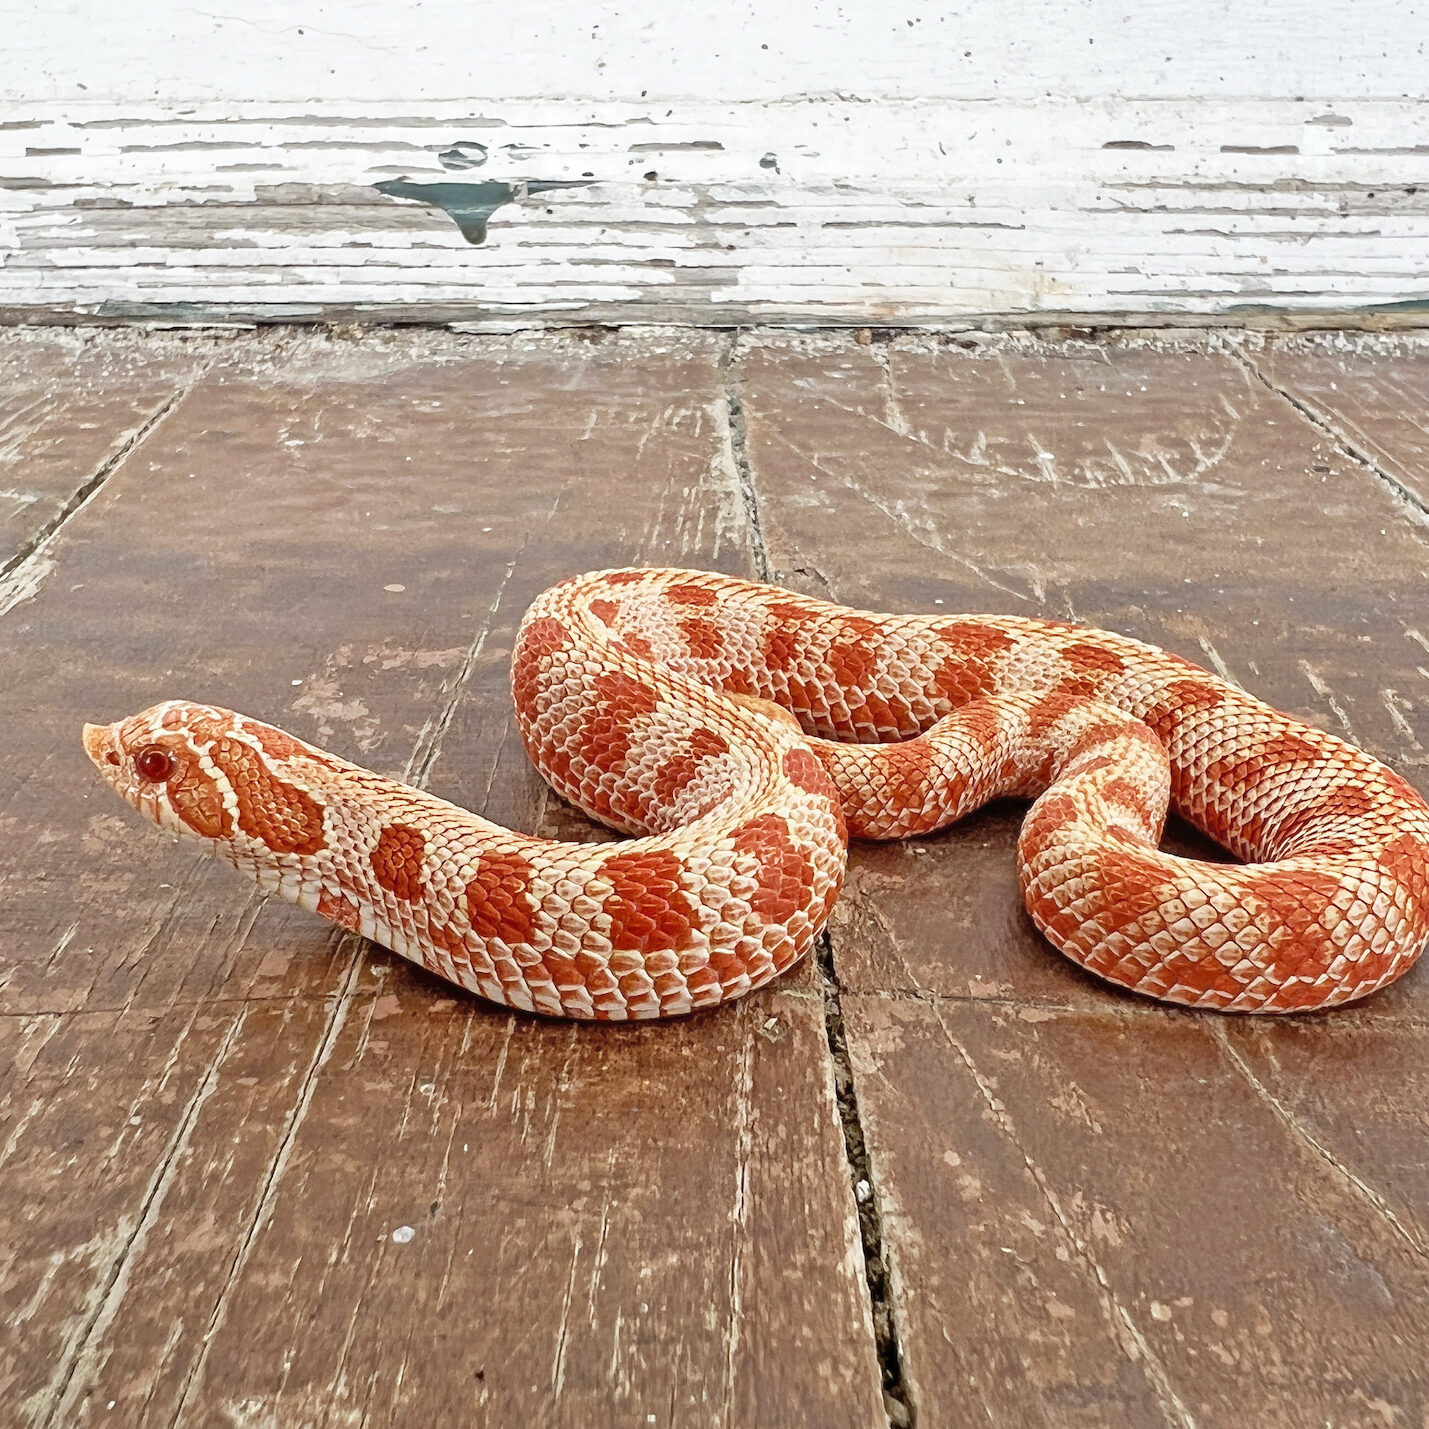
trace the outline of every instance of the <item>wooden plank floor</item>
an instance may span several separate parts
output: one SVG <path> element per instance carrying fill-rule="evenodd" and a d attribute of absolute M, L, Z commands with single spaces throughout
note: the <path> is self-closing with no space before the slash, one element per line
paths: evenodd
<path fill-rule="evenodd" d="M 1429 972 L 1331 1015 L 1257 1023 L 1164 1009 L 1097 985 L 1047 949 L 1019 911 L 1011 861 L 1019 810 L 999 807 L 927 841 L 858 849 L 821 959 L 740 1005 L 659 1028 L 580 1028 L 505 1014 L 248 887 L 119 807 L 83 760 L 77 728 L 176 694 L 237 706 L 526 830 L 604 837 L 547 792 L 514 737 L 505 669 L 519 614 L 543 585 L 579 569 L 638 562 L 725 569 L 872 608 L 1045 614 L 1103 625 L 1163 644 L 1362 744 L 1429 789 L 1429 484 L 1423 416 L 1429 341 L 1354 337 L 897 338 L 632 332 L 473 339 L 436 332 L 203 336 L 11 331 L 0 337 L 0 648 L 5 738 L 0 744 L 0 1066 L 0 1423 L 22 1425 L 834 1425 L 1421 1425 L 1429 1420 Z"/>

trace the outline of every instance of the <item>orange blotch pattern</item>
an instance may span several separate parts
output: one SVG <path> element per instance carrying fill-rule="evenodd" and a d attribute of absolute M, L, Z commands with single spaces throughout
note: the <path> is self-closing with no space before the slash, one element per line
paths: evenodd
<path fill-rule="evenodd" d="M 680 621 L 679 625 L 690 655 L 698 659 L 715 659 L 724 651 L 724 635 L 713 621 L 698 617 L 689 617 Z"/>
<path fill-rule="evenodd" d="M 1140 717 L 1158 736 L 1167 745 L 1181 724 L 1217 708 L 1225 702 L 1226 692 L 1202 678 L 1177 680 L 1165 687 Z"/>
<path fill-rule="evenodd" d="M 511 682 L 513 701 L 519 713 L 529 722 L 536 718 L 536 699 L 541 673 L 539 666 L 542 659 L 554 654 L 569 645 L 570 635 L 565 625 L 552 617 L 540 617 L 527 624 L 520 633 L 513 662 Z"/>
<path fill-rule="evenodd" d="M 956 708 L 995 689 L 995 679 L 989 666 L 980 658 L 953 655 L 945 659 L 934 673 L 933 681 L 935 692 Z"/>
<path fill-rule="evenodd" d="M 589 609 L 593 615 L 609 627 L 619 612 L 619 606 L 615 602 L 603 599 L 595 599 L 589 602 Z"/>
<path fill-rule="evenodd" d="M 884 746 L 879 763 L 879 771 L 887 802 L 895 807 L 910 810 L 920 810 L 925 805 L 929 790 L 929 778 L 933 763 L 933 748 L 924 738 Z"/>
<path fill-rule="evenodd" d="M 1015 642 L 1010 636 L 994 627 L 976 622 L 955 622 L 937 631 L 937 638 L 955 647 L 960 653 L 985 660 L 990 659 L 1011 649 Z"/>
<path fill-rule="evenodd" d="M 483 939 L 499 939 L 511 946 L 528 943 L 535 937 L 537 908 L 530 892 L 532 869 L 528 860 L 514 851 L 492 851 L 481 856 L 474 875 L 465 888 L 466 909 L 473 932 Z"/>
<path fill-rule="evenodd" d="M 622 671 L 611 671 L 597 676 L 591 681 L 597 700 L 581 730 L 580 755 L 596 769 L 603 772 L 616 772 L 623 766 L 629 751 L 635 722 L 658 708 L 659 698 L 650 688 Z"/>
<path fill-rule="evenodd" d="M 204 772 L 194 754 L 186 749 L 175 753 L 178 768 L 166 785 L 169 801 L 181 820 L 198 834 L 208 838 L 227 837 L 233 832 L 232 816 L 224 804 L 221 792 L 216 782 Z"/>
<path fill-rule="evenodd" d="M 1050 793 L 1037 800 L 1023 825 L 1020 835 L 1020 844 L 1030 853 L 1035 853 L 1055 834 L 1077 822 L 1080 816 L 1078 803 L 1069 795 Z"/>
<path fill-rule="evenodd" d="M 660 951 L 683 951 L 693 943 L 694 919 L 689 899 L 680 885 L 684 867 L 678 857 L 667 849 L 614 855 L 601 864 L 601 875 L 612 884 L 612 892 L 604 904 L 610 919 L 609 939 L 614 950 L 647 954 Z"/>
<path fill-rule="evenodd" d="M 785 752 L 782 762 L 783 771 L 793 784 L 808 793 L 827 797 L 837 805 L 839 801 L 836 786 L 821 762 L 808 748 L 794 747 Z"/>
<path fill-rule="evenodd" d="M 1272 872 L 1247 878 L 1244 892 L 1268 911 L 1270 920 L 1285 927 L 1289 935 L 1276 956 L 1282 975 L 1318 977 L 1340 953 L 1330 936 L 1328 911 L 1341 889 L 1340 879 L 1327 874 L 1301 869 L 1292 873 Z"/>
<path fill-rule="evenodd" d="M 670 585 L 665 592 L 666 599 L 673 603 L 705 608 L 714 606 L 718 600 L 716 592 L 705 587 L 697 585 L 684 583 Z"/>
<path fill-rule="evenodd" d="M 656 803 L 667 806 L 692 782 L 704 760 L 728 753 L 728 743 L 714 731 L 700 726 L 691 732 L 683 752 L 668 760 L 661 768 L 655 778 L 653 792 Z"/>
<path fill-rule="evenodd" d="M 275 854 L 314 855 L 325 846 L 322 806 L 305 791 L 273 776 L 262 756 L 249 745 L 230 735 L 221 736 L 209 747 L 209 755 L 230 784 L 238 803 L 238 828 L 250 837 L 259 839 Z"/>
<path fill-rule="evenodd" d="M 1390 842 L 1380 851 L 1378 862 L 1394 879 L 1416 905 L 1421 928 L 1429 929 L 1429 847 L 1424 840 L 1407 831 Z"/>
<path fill-rule="evenodd" d="M 392 824 L 382 828 L 377 844 L 369 857 L 377 884 L 401 901 L 413 902 L 421 895 L 423 883 L 422 863 L 425 851 L 425 838 L 418 829 L 402 824 Z"/>
<path fill-rule="evenodd" d="M 328 769 L 339 768 L 337 763 L 324 753 L 311 747 L 283 731 L 251 719 L 244 719 L 243 732 L 255 742 L 270 758 L 285 759 L 302 758 Z"/>
<path fill-rule="evenodd" d="M 1101 789 L 1102 796 L 1108 801 L 1131 810 L 1145 823 L 1151 823 L 1151 810 L 1141 789 L 1131 781 L 1118 776 L 1108 779 Z"/>
<path fill-rule="evenodd" d="M 795 663 L 798 643 L 798 633 L 783 624 L 777 623 L 768 626 L 764 633 L 762 647 L 765 664 L 770 671 L 784 673 Z"/>
<path fill-rule="evenodd" d="M 1123 673 L 1126 668 L 1126 661 L 1113 650 L 1091 642 L 1077 642 L 1063 648 L 1060 653 L 1062 660 L 1075 670 L 1089 673 L 1112 674 Z"/>
<path fill-rule="evenodd" d="M 876 667 L 879 654 L 874 646 L 855 632 L 851 638 L 847 638 L 831 646 L 826 657 L 826 662 L 836 682 L 847 690 L 863 685 Z"/>
<path fill-rule="evenodd" d="M 792 842 L 787 821 L 773 813 L 758 816 L 742 824 L 735 832 L 733 841 L 736 853 L 752 856 L 757 866 L 758 887 L 750 900 L 752 908 L 766 924 L 783 925 L 797 912 L 808 907 L 813 881 L 813 862 Z"/>

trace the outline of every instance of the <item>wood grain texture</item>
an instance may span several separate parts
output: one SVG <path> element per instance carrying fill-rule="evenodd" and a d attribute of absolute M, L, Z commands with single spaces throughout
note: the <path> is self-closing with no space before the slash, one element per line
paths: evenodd
<path fill-rule="evenodd" d="M 271 717 L 356 758 L 463 799 L 538 815 L 545 789 L 518 752 L 504 686 L 510 637 L 530 595 L 574 567 L 666 558 L 748 572 L 747 517 L 731 456 L 717 339 L 479 341 L 440 336 L 216 344 L 205 374 L 56 533 L 1 626 L 9 725 L 25 728 L 0 754 L 8 838 L 44 852 L 9 872 L 3 1018 L 16 1045 L 5 1090 L 0 1199 L 14 1216 L 0 1298 L 27 1327 L 0 1359 L 0 1416 L 10 1423 L 299 1423 L 412 1413 L 497 1424 L 521 1418 L 582 1424 L 641 1409 L 641 1420 L 795 1423 L 810 1404 L 829 1423 L 867 1424 L 880 1403 L 852 1202 L 817 999 L 797 980 L 735 1019 L 699 1019 L 645 1045 L 576 1046 L 569 1031 L 487 1009 L 285 907 L 267 905 L 196 854 L 101 808 L 77 750 L 60 732 L 182 687 Z M 508 1304 L 544 1327 L 528 1337 Z"/>
<path fill-rule="evenodd" d="M 146 317 L 186 322 L 363 319 L 458 322 L 480 327 L 638 321 L 728 326 L 751 321 L 936 324 L 952 319 L 1043 322 L 1124 314 L 1252 323 L 1346 319 L 1374 325 L 1423 324 L 1428 297 L 1418 256 L 1429 233 L 1429 112 L 1389 88 L 1366 94 L 1348 80 L 1268 98 L 1261 89 L 1081 97 L 1070 79 L 1017 95 L 1006 71 L 980 93 L 868 96 L 812 90 L 741 101 L 710 93 L 670 98 L 531 98 L 338 100 L 24 100 L 0 107 L 0 311 L 9 321 Z"/>
<path fill-rule="evenodd" d="M 1294 1130 L 1219 1045 L 1227 1030 L 1220 1021 L 1150 1008 L 1139 1015 L 853 995 L 846 1002 L 869 1133 L 894 1243 L 910 1379 L 924 1421 L 1060 1426 L 1123 1423 L 1192 1426 L 1415 1423 L 1425 1413 L 1424 1330 L 1417 1307 L 1429 1289 L 1429 1260 L 1345 1172 Z M 1384 1064 L 1363 1058 L 1358 1028 L 1319 1023 L 1316 1070 L 1345 1096 Z M 1394 1146 L 1377 1137 L 1359 1156 L 1394 1156 Z"/>
<path fill-rule="evenodd" d="M 1360 351 L 1352 335 L 1326 334 L 1316 338 L 1288 339 L 1271 343 L 1248 342 L 1240 346 L 1246 360 L 1253 363 L 1267 382 L 1304 407 L 1312 420 L 1343 441 L 1344 445 L 1400 488 L 1421 517 L 1429 512 L 1429 430 L 1424 415 L 1429 406 L 1429 346 L 1415 336 Z"/>
<path fill-rule="evenodd" d="M 999 807 L 926 842 L 857 849 L 830 935 L 894 1276 L 895 1312 L 912 1399 L 930 1422 L 1256 1424 L 1416 1422 L 1425 1408 L 1424 1331 L 1404 1308 L 1423 1294 L 1426 1118 L 1416 1076 L 1387 1072 L 1396 1057 L 1420 1060 L 1427 983 L 1416 973 L 1362 1006 L 1325 1018 L 1260 1024 L 1176 1015 L 1091 980 L 1043 944 L 1021 911 L 1012 868 L 1021 808 Z M 1426 531 L 1395 489 L 1284 396 L 1227 342 L 1136 338 L 1085 345 L 1002 339 L 860 345 L 844 338 L 750 339 L 736 367 L 764 539 L 777 577 L 829 598 L 870 607 L 1043 615 L 1109 626 L 1176 650 L 1306 719 L 1361 742 L 1424 788 L 1429 699 L 1421 675 Z M 1180 830 L 1171 844 L 1201 854 L 1206 845 Z"/>
<path fill-rule="evenodd" d="M 859 848 L 832 927 L 831 997 L 809 966 L 739 1006 L 664 1028 L 578 1029 L 504 1014 L 286 907 L 246 898 L 241 882 L 107 804 L 69 731 L 174 692 L 224 700 L 519 827 L 552 836 L 601 837 L 530 770 L 513 729 L 506 668 L 515 621 L 544 584 L 583 567 L 657 560 L 751 574 L 875 608 L 1032 613 L 1089 620 L 1163 643 L 1373 750 L 1423 787 L 1429 722 L 1423 665 L 1425 531 L 1387 456 L 1413 471 L 1412 416 L 1390 410 L 1413 344 L 1360 339 L 1356 428 L 1291 380 L 1309 345 L 1151 334 L 1094 342 L 951 334 L 946 339 L 646 333 L 476 338 L 441 333 L 171 337 L 4 335 L 0 371 L 89 374 L 18 439 L 15 460 L 103 478 L 14 568 L 0 625 L 0 835 L 12 856 L 0 905 L 0 1313 L 0 1421 L 10 1424 L 586 1423 L 883 1426 L 882 1370 L 928 1424 L 1412 1425 L 1429 1410 L 1421 1304 L 1427 1290 L 1423 975 L 1329 1017 L 1256 1024 L 1170 1012 L 1103 988 L 1055 957 L 1025 923 L 1012 884 L 1013 807 L 904 848 Z M 860 1231 L 892 1268 L 888 1303 L 866 1285 Z M 840 1017 L 854 1072 L 837 1107 L 830 1044 Z"/>
<path fill-rule="evenodd" d="M 186 384 L 198 374 L 210 346 L 170 344 L 155 351 L 140 341 L 87 342 L 83 334 L 37 329 L 0 347 L 0 515 L 0 606 L 10 599 L 8 576 L 101 482 L 128 446 L 141 438 L 148 426 L 160 420 Z"/>

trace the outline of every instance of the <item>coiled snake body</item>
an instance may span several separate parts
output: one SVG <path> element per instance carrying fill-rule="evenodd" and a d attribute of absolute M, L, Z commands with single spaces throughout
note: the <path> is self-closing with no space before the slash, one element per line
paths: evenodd
<path fill-rule="evenodd" d="M 195 834 L 261 885 L 495 1002 L 560 1017 L 615 1019 L 673 1016 L 739 996 L 777 976 L 810 949 L 840 889 L 848 836 L 883 839 L 929 833 L 1001 795 L 1035 798 L 1017 844 L 1019 877 L 1029 915 L 1056 948 L 1105 980 L 1173 1003 L 1274 1013 L 1334 1005 L 1375 991 L 1411 966 L 1429 935 L 1429 807 L 1405 781 L 1351 744 L 1278 712 L 1185 660 L 1129 638 L 1061 623 L 993 616 L 893 616 L 858 612 L 740 579 L 679 570 L 616 570 L 574 577 L 542 594 L 526 613 L 513 650 L 512 687 L 519 727 L 534 764 L 561 795 L 633 840 L 604 844 L 549 842 L 509 831 L 431 795 L 367 771 L 242 714 L 174 701 L 108 726 L 85 726 L 85 747 L 109 784 L 164 827 Z M 1168 805 L 1245 861 L 1241 866 L 1188 860 L 1157 850 Z"/>

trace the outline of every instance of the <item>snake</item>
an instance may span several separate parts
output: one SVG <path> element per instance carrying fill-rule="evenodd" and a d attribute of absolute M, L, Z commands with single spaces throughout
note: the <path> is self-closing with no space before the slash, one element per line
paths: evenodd
<path fill-rule="evenodd" d="M 1029 919 L 1053 947 L 1104 982 L 1172 1004 L 1231 1012 L 1287 1013 L 1335 1006 L 1371 994 L 1409 969 L 1429 937 L 1429 808 L 1409 782 L 1352 743 L 1268 706 L 1229 681 L 1153 644 L 1076 624 L 1000 615 L 886 614 L 856 610 L 752 580 L 690 569 L 623 568 L 576 575 L 537 596 L 513 641 L 510 679 L 516 721 L 529 758 L 556 793 L 625 839 L 554 841 L 510 830 L 421 789 L 364 768 L 249 715 L 176 699 L 107 725 L 85 724 L 82 744 L 106 782 L 132 807 L 169 831 L 192 836 L 259 885 L 495 1004 L 552 1017 L 617 1021 L 678 1016 L 744 996 L 792 968 L 820 938 L 846 875 L 849 841 L 926 837 L 995 799 L 1031 800 L 1015 846 L 1019 886 Z M 1235 861 L 1182 857 L 1159 847 L 1170 809 L 1225 849 Z"/>

